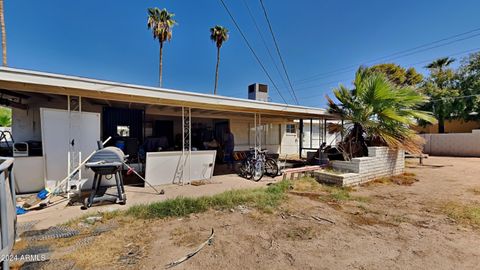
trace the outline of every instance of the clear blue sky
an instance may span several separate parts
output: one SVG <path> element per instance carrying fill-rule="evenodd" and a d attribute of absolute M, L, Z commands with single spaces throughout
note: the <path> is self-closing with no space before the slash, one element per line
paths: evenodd
<path fill-rule="evenodd" d="M 165 0 L 161 1 L 143 0 L 86 0 L 78 1 L 56 0 L 5 0 L 9 66 L 72 75 L 152 86 L 158 85 L 158 42 L 154 41 L 146 25 L 146 9 L 155 6 L 174 12 L 178 25 L 174 28 L 172 41 L 164 46 L 164 87 L 197 92 L 211 93 L 213 88 L 216 48 L 209 38 L 209 28 L 217 23 L 230 29 L 230 40 L 222 47 L 220 69 L 219 94 L 228 96 L 245 97 L 247 85 L 256 82 L 271 84 L 251 54 L 237 30 L 218 0 Z M 374 0 L 308 0 L 264 0 L 288 70 L 301 104 L 309 106 L 325 106 L 324 95 L 341 82 L 348 84 L 352 81 L 354 71 L 332 73 L 307 81 L 301 81 L 317 74 L 326 73 L 420 45 L 432 41 L 474 29 L 480 27 L 480 0 L 449 1 L 445 0 L 410 0 L 396 1 Z M 244 0 L 225 0 L 243 30 L 289 103 L 293 102 L 266 51 L 247 11 Z M 415 67 L 423 73 L 424 61 L 480 47 L 480 35 L 466 40 L 397 59 L 393 61 L 406 66 L 416 63 Z M 252 11 L 272 52 L 276 53 L 258 0 L 246 0 Z M 272 101 L 282 102 L 271 86 Z M 278 57 L 274 54 L 279 66 Z"/>

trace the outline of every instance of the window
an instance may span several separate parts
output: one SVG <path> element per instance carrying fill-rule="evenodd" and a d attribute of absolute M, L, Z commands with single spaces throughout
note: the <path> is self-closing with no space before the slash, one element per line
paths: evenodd
<path fill-rule="evenodd" d="M 118 136 L 125 137 L 129 137 L 130 135 L 130 126 L 119 126 L 121 125 L 117 126 L 117 132 Z"/>
<path fill-rule="evenodd" d="M 289 134 L 296 134 L 296 129 L 295 124 L 286 124 L 286 133 Z"/>

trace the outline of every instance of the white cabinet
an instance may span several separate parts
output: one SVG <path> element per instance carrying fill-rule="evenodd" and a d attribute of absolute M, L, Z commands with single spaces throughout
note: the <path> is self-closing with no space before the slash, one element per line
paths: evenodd
<path fill-rule="evenodd" d="M 65 110 L 42 108 L 40 109 L 41 115 L 42 143 L 45 162 L 45 177 L 48 187 L 54 186 L 59 181 L 65 178 L 68 174 L 68 163 L 69 151 L 76 154 L 81 153 L 82 160 L 97 149 L 97 141 L 100 140 L 100 114 L 87 112 L 69 112 Z M 92 172 L 82 168 L 82 178 L 89 178 L 93 177 Z M 75 144 L 72 148 L 72 140 Z M 76 167 L 72 165 L 72 169 Z"/>

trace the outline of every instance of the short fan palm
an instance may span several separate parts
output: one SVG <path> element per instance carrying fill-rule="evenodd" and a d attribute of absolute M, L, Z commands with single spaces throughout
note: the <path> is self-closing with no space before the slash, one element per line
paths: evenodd
<path fill-rule="evenodd" d="M 367 145 L 385 145 L 395 149 L 403 149 L 412 153 L 420 153 L 423 141 L 411 128 L 419 118 L 430 123 L 437 121 L 429 112 L 414 109 L 427 101 L 425 96 L 418 93 L 412 88 L 396 86 L 386 78 L 384 74 L 371 72 L 364 68 L 360 68 L 356 73 L 353 90 L 349 90 L 344 85 L 332 91 L 338 100 L 338 104 L 327 96 L 329 104 L 329 112 L 340 115 L 346 122 L 346 128 L 331 124 L 330 129 L 344 132 L 345 136 L 339 146 L 346 159 L 367 155 Z"/>

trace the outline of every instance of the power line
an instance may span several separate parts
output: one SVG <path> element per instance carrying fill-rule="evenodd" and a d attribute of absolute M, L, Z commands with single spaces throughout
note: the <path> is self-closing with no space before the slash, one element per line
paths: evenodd
<path fill-rule="evenodd" d="M 434 46 L 429 47 L 425 49 L 419 50 L 418 49 L 437 43 L 454 38 L 476 31 L 480 30 L 479 28 L 473 30 L 445 38 L 432 42 L 427 43 L 416 47 L 401 51 L 402 55 L 392 58 L 391 57 L 399 54 L 400 52 L 390 54 L 386 56 L 379 57 L 365 62 L 338 69 L 320 74 L 315 75 L 310 77 L 312 79 L 308 79 L 298 80 L 304 82 L 306 81 L 315 80 L 314 77 L 318 79 L 318 76 L 322 75 L 326 75 L 334 73 L 344 73 L 352 70 L 352 68 L 355 69 L 360 65 L 377 61 L 384 59 L 392 60 L 418 53 L 428 50 L 437 48 L 468 39 L 473 38 L 480 35 L 480 33 L 475 34 L 467 37 L 458 39 L 442 44 Z M 406 53 L 413 50 L 415 52 Z"/>
<path fill-rule="evenodd" d="M 342 80 L 338 80 L 334 81 L 331 81 L 326 83 L 322 83 L 317 85 L 307 86 L 308 87 L 297 88 L 297 91 L 301 91 L 305 89 L 310 89 L 323 86 L 326 85 L 330 85 L 336 82 L 340 82 Z M 471 49 L 459 52 L 452 54 L 449 55 L 449 57 L 458 56 L 456 55 L 461 55 L 473 52 L 478 51 L 480 50 L 480 47 L 472 49 Z M 415 66 L 421 64 L 427 63 L 433 60 L 428 59 L 430 60 L 426 60 L 418 62 L 408 64 L 405 66 Z M 304 98 L 309 98 L 307 97 L 300 97 L 301 99 Z"/>
<path fill-rule="evenodd" d="M 452 54 L 449 55 L 449 57 L 451 57 L 466 54 L 480 50 L 480 47 L 472 49 L 462 51 Z M 311 86 L 298 89 L 296 90 L 298 91 L 302 89 L 309 89 L 319 87 L 326 85 L 330 85 L 337 82 L 337 83 L 341 81 L 332 81 L 330 82 Z M 423 60 L 425 61 L 414 62 L 416 63 L 407 64 L 407 66 L 414 66 L 427 63 L 433 60 Z M 322 96 L 323 94 L 324 93 L 320 94 L 319 94 L 311 96 L 306 96 L 300 97 L 300 99 L 304 99 Z"/>
<path fill-rule="evenodd" d="M 241 29 L 237 23 L 235 19 L 223 0 L 219 0 L 227 12 L 237 29 L 240 33 L 245 42 L 257 61 L 265 73 L 276 90 L 284 102 L 287 104 L 287 102 L 274 82 L 272 78 L 261 61 L 248 41 L 248 40 Z"/>
<path fill-rule="evenodd" d="M 444 46 L 448 45 L 461 41 L 473 38 L 479 36 L 480 36 L 480 33 L 476 33 L 478 34 L 473 35 L 463 38 L 458 39 L 445 43 L 438 45 L 433 46 L 425 48 L 421 50 L 416 51 L 396 57 L 390 58 L 388 58 L 388 60 L 392 60 L 407 56 L 409 56 L 415 54 L 433 49 Z"/>
<path fill-rule="evenodd" d="M 276 48 L 277 53 L 281 61 L 282 66 L 286 76 L 288 83 L 293 94 L 296 102 L 298 105 L 299 103 L 296 95 L 286 68 L 284 60 L 282 56 L 276 39 L 274 34 L 273 29 L 268 16 L 267 13 L 266 9 L 264 5 L 263 0 L 260 0 L 260 3 L 264 13 L 265 18 L 268 24 L 269 30 L 270 32 Z"/>
<path fill-rule="evenodd" d="M 468 39 L 476 37 L 480 35 L 479 33 L 462 38 L 456 40 L 430 47 L 428 46 L 446 41 L 470 34 L 476 32 L 480 30 L 480 28 L 475 28 L 475 29 L 458 34 L 423 44 L 412 48 L 406 49 L 383 56 L 379 57 L 353 65 L 346 66 L 342 68 L 337 69 L 327 72 L 320 73 L 297 81 L 297 82 L 304 83 L 310 81 L 317 80 L 326 75 L 337 73 L 343 73 L 351 71 L 353 67 L 354 69 L 363 64 L 378 61 L 385 59 L 391 60 L 392 59 L 396 59 L 418 53 L 428 50 L 437 48 Z M 424 49 L 418 50 L 425 47 L 428 47 Z M 396 55 L 398 57 L 391 58 Z"/>
<path fill-rule="evenodd" d="M 400 55 L 395 57 L 387 58 L 376 58 L 379 59 L 383 59 L 384 62 L 386 62 L 401 58 L 412 55 L 420 53 L 426 51 L 434 49 L 448 45 L 461 41 L 475 37 L 480 36 L 480 33 L 477 33 L 477 34 L 463 38 L 454 40 L 449 42 L 433 46 L 405 54 Z M 305 80 L 304 78 L 303 82 L 302 82 L 298 84 L 303 84 L 307 82 L 312 81 L 318 80 L 329 77 L 327 74 L 340 74 L 349 72 L 354 71 L 358 68 L 358 66 L 363 64 L 376 62 L 374 61 L 369 61 L 356 65 L 349 66 L 348 68 L 339 69 L 328 73 L 324 73 L 322 77 L 318 77 L 315 79 L 311 79 Z"/>
<path fill-rule="evenodd" d="M 333 85 L 331 84 L 337 83 L 344 80 L 333 80 L 335 81 L 331 81 L 315 85 L 308 86 L 299 88 L 296 88 L 297 93 L 298 92 L 302 92 L 306 90 L 319 87 L 329 85 Z M 298 97 L 301 98 L 303 97 Z"/>
<path fill-rule="evenodd" d="M 466 50 L 452 54 L 449 55 L 449 57 L 451 57 L 465 54 L 473 52 L 478 51 L 480 50 L 480 47 L 477 48 Z M 409 65 L 409 66 L 413 66 L 430 62 L 431 60 L 426 60 L 418 62 L 410 64 Z"/>
<path fill-rule="evenodd" d="M 251 18 L 258 33 L 266 50 L 267 50 L 269 56 L 271 60 L 274 65 L 277 72 L 283 83 L 286 88 L 288 88 L 287 83 L 284 78 L 274 59 L 272 54 L 266 42 L 254 16 L 246 0 L 243 0 L 244 3 L 246 7 L 250 17 Z M 290 95 L 292 95 L 291 92 Z"/>
<path fill-rule="evenodd" d="M 386 58 L 394 57 L 394 56 L 406 53 L 419 49 L 445 41 L 462 36 L 475 32 L 479 31 L 480 29 L 480 28 L 477 28 L 472 30 L 458 34 L 444 38 L 431 42 L 421 45 L 408 49 L 407 49 L 390 54 L 386 56 L 377 58 L 369 61 L 370 62 L 378 61 L 383 59 Z M 480 34 L 476 34 L 467 38 L 472 38 L 476 36 L 480 35 Z M 457 40 L 460 41 L 465 39 L 460 39 L 462 40 Z M 446 45 L 450 45 L 448 44 L 443 44 Z"/>

